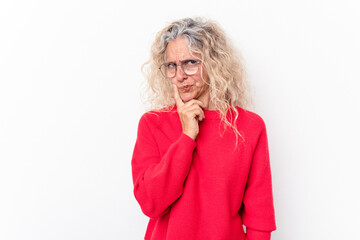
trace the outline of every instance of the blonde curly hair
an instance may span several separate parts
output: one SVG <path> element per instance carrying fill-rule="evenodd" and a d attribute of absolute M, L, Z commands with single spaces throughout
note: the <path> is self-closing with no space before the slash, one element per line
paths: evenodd
<path fill-rule="evenodd" d="M 154 41 L 151 47 L 151 55 L 149 60 L 142 65 L 141 69 L 147 80 L 143 96 L 147 99 L 142 101 L 149 105 L 149 110 L 156 111 L 169 111 L 169 107 L 175 105 L 171 82 L 162 75 L 158 67 L 164 63 L 167 44 L 171 41 L 183 36 L 189 49 L 193 53 L 199 53 L 201 57 L 201 62 L 209 78 L 210 101 L 214 104 L 215 108 L 220 111 L 221 121 L 225 127 L 229 125 L 235 132 L 237 137 L 242 135 L 238 130 L 235 123 L 238 116 L 238 112 L 235 106 L 246 108 L 252 106 L 252 102 L 249 85 L 246 76 L 243 59 L 241 55 L 233 46 L 223 31 L 216 22 L 203 18 L 198 17 L 196 18 L 186 18 L 174 21 L 157 33 Z M 227 119 L 227 113 L 231 108 L 235 114 L 229 119 Z"/>

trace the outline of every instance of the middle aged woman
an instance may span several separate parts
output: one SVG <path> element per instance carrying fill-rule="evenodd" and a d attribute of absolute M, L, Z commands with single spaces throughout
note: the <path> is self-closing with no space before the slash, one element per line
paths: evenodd
<path fill-rule="evenodd" d="M 245 109 L 248 100 L 247 87 L 241 60 L 235 53 L 224 33 L 216 23 L 210 20 L 185 18 L 175 21 L 158 33 L 152 47 L 151 58 L 148 64 L 147 78 L 150 92 L 149 101 L 152 105 L 152 110 L 144 113 L 139 122 L 137 138 L 132 159 L 132 170 L 135 196 L 144 214 L 150 217 L 144 240 L 269 240 L 272 232 L 276 229 L 272 189 L 271 173 L 266 130 L 264 122 L 260 116 Z M 243 223 L 246 227 L 246 235 L 243 228 Z"/>

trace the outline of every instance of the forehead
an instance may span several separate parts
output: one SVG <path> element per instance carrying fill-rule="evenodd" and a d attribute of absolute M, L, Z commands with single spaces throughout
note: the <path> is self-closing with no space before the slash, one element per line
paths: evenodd
<path fill-rule="evenodd" d="M 197 53 L 192 53 L 189 49 L 187 45 L 184 37 L 181 37 L 174 40 L 169 41 L 168 45 L 167 45 L 165 54 L 166 56 L 166 61 L 181 61 L 186 59 L 190 59 L 195 57 L 199 57 Z"/>

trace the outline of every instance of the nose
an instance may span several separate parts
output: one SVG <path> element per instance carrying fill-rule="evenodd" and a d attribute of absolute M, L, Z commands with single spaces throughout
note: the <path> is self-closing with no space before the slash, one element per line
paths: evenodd
<path fill-rule="evenodd" d="M 187 76 L 182 69 L 180 65 L 178 65 L 176 70 L 176 74 L 175 78 L 176 76 L 177 81 L 181 81 L 180 82 L 187 78 Z"/>

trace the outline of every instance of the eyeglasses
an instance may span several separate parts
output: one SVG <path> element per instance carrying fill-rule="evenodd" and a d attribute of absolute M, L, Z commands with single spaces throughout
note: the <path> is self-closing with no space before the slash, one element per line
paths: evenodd
<path fill-rule="evenodd" d="M 181 68 L 186 75 L 193 75 L 197 73 L 199 69 L 199 65 L 200 61 L 195 60 L 191 59 L 186 60 L 180 61 L 181 65 L 180 63 Z M 178 65 L 176 63 L 172 62 L 166 62 L 159 67 L 160 72 L 162 73 L 164 77 L 168 78 L 172 78 L 175 77 L 177 70 Z"/>

